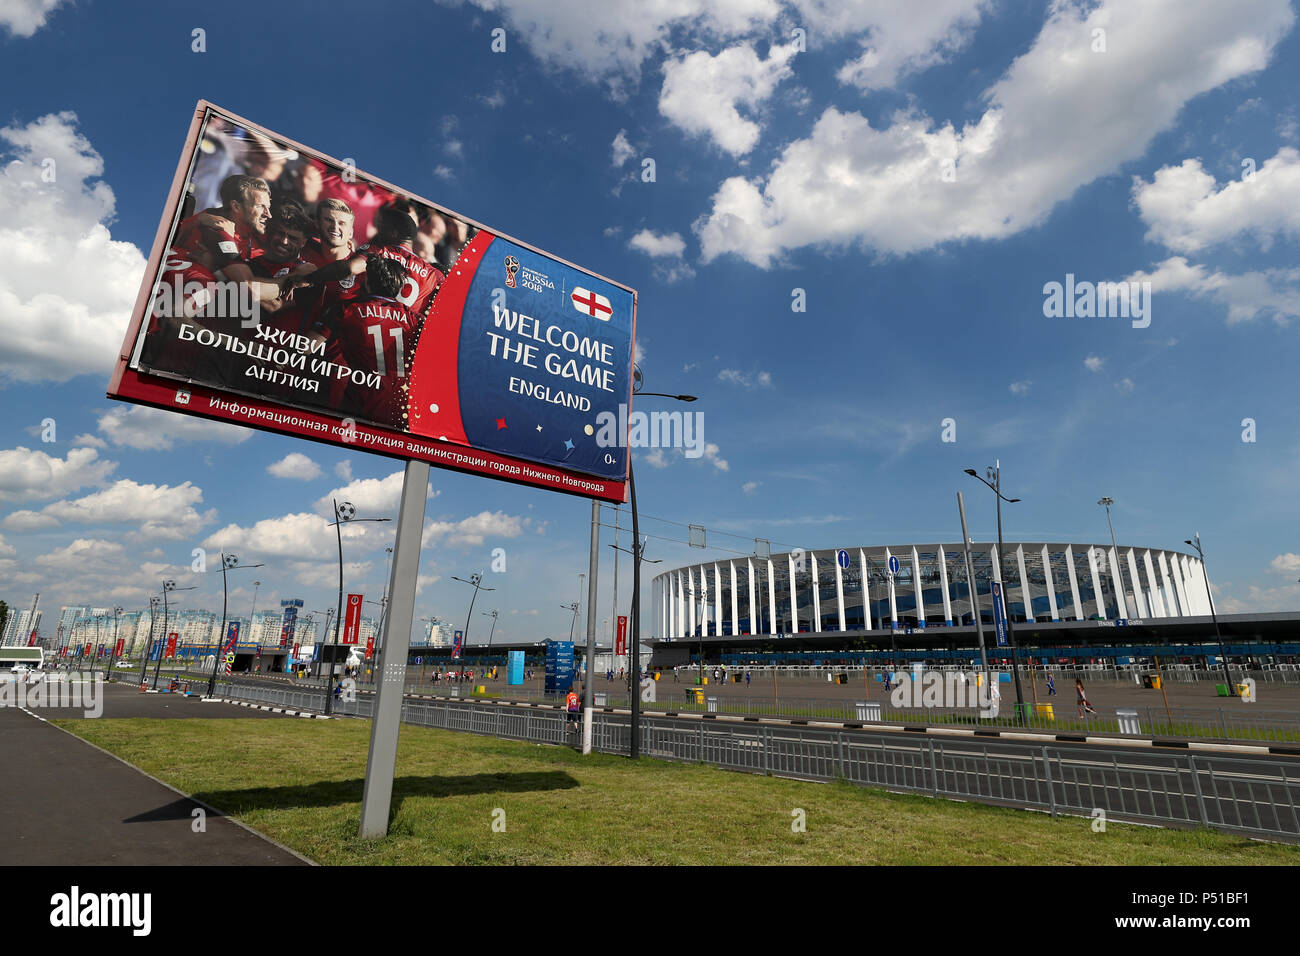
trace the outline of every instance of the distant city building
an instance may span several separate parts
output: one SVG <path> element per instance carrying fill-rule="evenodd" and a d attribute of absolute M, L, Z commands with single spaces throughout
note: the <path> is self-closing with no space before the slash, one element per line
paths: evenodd
<path fill-rule="evenodd" d="M 32 630 L 39 630 L 40 622 L 44 614 L 43 610 L 38 609 L 33 620 L 30 607 L 19 610 L 11 608 L 4 635 L 0 642 L 5 646 L 27 646 Z"/>

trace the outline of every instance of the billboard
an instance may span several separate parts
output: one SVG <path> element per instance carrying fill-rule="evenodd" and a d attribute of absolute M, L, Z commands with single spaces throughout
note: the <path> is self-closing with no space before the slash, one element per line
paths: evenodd
<path fill-rule="evenodd" d="M 198 103 L 131 322 L 108 392 L 109 397 L 565 492 L 622 502 L 628 466 L 626 424 L 631 398 L 636 292 L 484 226 L 204 102 Z"/>

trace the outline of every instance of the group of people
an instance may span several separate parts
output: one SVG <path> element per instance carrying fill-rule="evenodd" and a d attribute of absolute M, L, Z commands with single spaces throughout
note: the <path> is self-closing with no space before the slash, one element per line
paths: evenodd
<path fill-rule="evenodd" d="M 225 136 L 215 158 L 202 154 L 159 278 L 141 363 L 147 368 L 267 397 L 288 404 L 310 404 L 376 424 L 405 428 L 408 372 L 437 290 L 476 230 L 455 217 L 279 147 L 246 131 L 244 137 Z M 292 348 L 271 359 L 250 344 L 295 342 L 296 351 L 325 360 L 318 369 L 297 361 Z M 210 181 L 214 167 L 227 171 L 213 193 Z"/>

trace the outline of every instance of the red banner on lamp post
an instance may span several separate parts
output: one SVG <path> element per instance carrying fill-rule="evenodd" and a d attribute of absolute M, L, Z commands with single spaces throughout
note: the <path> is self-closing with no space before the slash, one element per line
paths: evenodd
<path fill-rule="evenodd" d="M 343 644 L 356 644 L 358 640 L 363 594 L 349 594 L 347 600 Z"/>
<path fill-rule="evenodd" d="M 617 633 L 615 655 L 622 655 L 626 654 L 626 636 L 628 619 L 627 616 L 619 616 L 617 620 Z"/>

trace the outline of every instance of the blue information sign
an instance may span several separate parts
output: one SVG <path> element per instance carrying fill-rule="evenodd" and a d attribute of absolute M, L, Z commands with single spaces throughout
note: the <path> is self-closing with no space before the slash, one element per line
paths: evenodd
<path fill-rule="evenodd" d="M 508 672 L 507 679 L 509 685 L 521 685 L 524 680 L 524 652 L 520 650 L 508 652 Z"/>
<path fill-rule="evenodd" d="M 1002 596 L 1001 584 L 993 581 L 992 586 L 993 607 L 996 631 L 996 642 L 998 647 L 1004 647 L 1008 645 L 1007 622 Z"/>
<path fill-rule="evenodd" d="M 848 551 L 841 548 L 837 553 L 837 563 L 841 569 L 848 569 L 850 565 L 850 559 Z"/>
<path fill-rule="evenodd" d="M 574 644 L 570 641 L 548 641 L 547 646 L 545 672 L 545 693 L 566 693 L 574 682 Z"/>
<path fill-rule="evenodd" d="M 888 565 L 889 571 L 894 574 L 898 574 L 900 570 L 901 566 L 897 556 L 891 555 L 889 558 Z"/>

